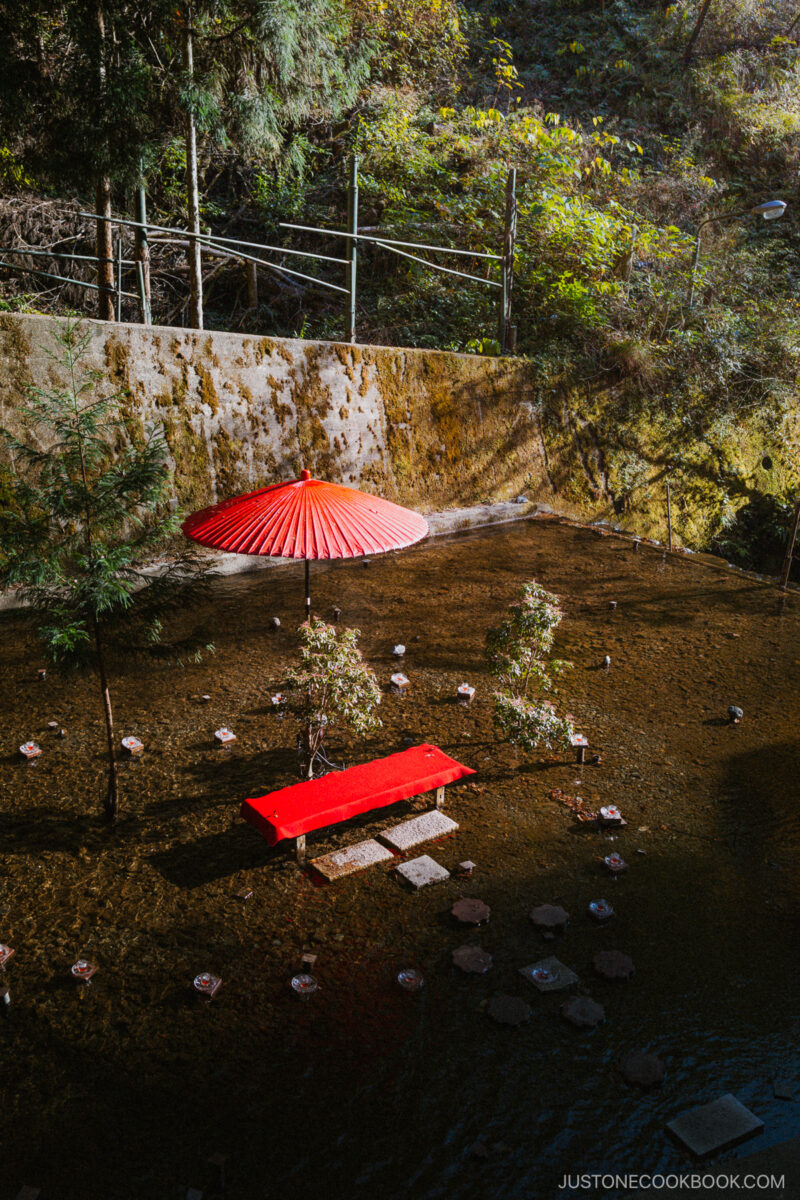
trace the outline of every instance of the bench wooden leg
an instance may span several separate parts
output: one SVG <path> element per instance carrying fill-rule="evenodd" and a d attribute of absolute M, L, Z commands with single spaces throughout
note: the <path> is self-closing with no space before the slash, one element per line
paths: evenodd
<path fill-rule="evenodd" d="M 295 839 L 297 861 L 301 863 L 305 861 L 306 853 L 306 835 L 301 835 Z"/>
<path fill-rule="evenodd" d="M 436 808 L 440 809 L 443 807 L 445 790 L 444 786 L 441 786 L 436 789 Z"/>

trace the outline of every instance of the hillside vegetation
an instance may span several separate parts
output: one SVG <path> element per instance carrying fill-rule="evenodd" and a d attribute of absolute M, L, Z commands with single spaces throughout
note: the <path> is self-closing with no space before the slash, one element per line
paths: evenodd
<path fill-rule="evenodd" d="M 68 0 L 59 5 L 0 3 L 0 149 L 5 198 L 0 207 L 0 242 L 94 248 L 93 222 L 75 213 L 92 207 L 104 185 L 115 213 L 133 213 L 133 189 L 143 165 L 151 221 L 186 229 L 186 118 L 194 115 L 202 227 L 245 239 L 342 255 L 342 241 L 281 229 L 280 221 L 343 229 L 349 156 L 359 155 L 361 227 L 403 239 L 497 252 L 501 249 L 505 182 L 509 166 L 517 169 L 518 233 L 513 305 L 518 352 L 533 360 L 541 412 L 603 445 L 604 467 L 598 485 L 623 515 L 656 477 L 672 476 L 679 536 L 759 568 L 775 569 L 798 483 L 796 460 L 798 335 L 797 194 L 800 106 L 800 11 L 787 0 L 684 0 L 668 6 L 623 0 L 527 0 L 523 4 L 442 0 L 209 0 L 192 7 L 105 0 L 97 7 Z M 497 293 L 373 247 L 359 253 L 358 340 L 489 353 L 497 352 Z M 205 325 L 313 338 L 342 338 L 345 326 L 343 296 L 262 272 L 256 304 L 240 263 L 206 261 Z M 188 319 L 184 251 L 153 241 L 153 316 L 161 323 Z M 12 273 L 3 284 L 4 306 L 62 310 L 80 305 L 76 288 L 33 294 L 33 277 Z M 788 203 L 785 218 L 771 223 L 748 214 L 704 227 L 693 307 L 688 304 L 695 235 L 700 223 L 776 197 Z M 188 15 L 194 30 L 194 74 L 188 76 L 181 38 Z M 314 264 L 299 269 L 341 282 L 340 269 Z M 471 273 L 486 273 L 486 260 L 464 260 Z"/>

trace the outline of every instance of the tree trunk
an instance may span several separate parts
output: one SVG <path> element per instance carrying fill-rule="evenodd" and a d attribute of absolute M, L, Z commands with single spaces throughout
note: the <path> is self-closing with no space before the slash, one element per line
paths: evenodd
<path fill-rule="evenodd" d="M 712 0 L 703 0 L 702 5 L 697 20 L 691 33 L 684 52 L 683 59 L 684 64 L 688 65 L 692 55 L 695 43 L 701 31 L 712 2 Z"/>
<path fill-rule="evenodd" d="M 107 177 L 103 177 L 98 182 L 96 190 L 96 211 L 100 216 L 96 223 L 97 282 L 100 289 L 98 293 L 98 316 L 100 320 L 114 321 L 114 278 L 112 226 L 110 222 L 111 212 L 111 194 L 110 183 Z"/>
<path fill-rule="evenodd" d="M 259 302 L 258 285 L 257 264 L 249 262 L 246 264 L 247 278 L 247 304 L 248 310 L 254 311 L 258 309 Z"/>
<path fill-rule="evenodd" d="M 110 824 L 117 818 L 119 804 L 118 769 L 114 740 L 113 713 L 105 666 L 104 651 L 100 634 L 99 624 L 95 618 L 93 622 L 93 629 L 105 718 L 109 769 L 108 776 L 108 786 L 104 804 L 105 817 Z"/>
<path fill-rule="evenodd" d="M 191 96 L 185 120 L 187 202 L 190 234 L 200 235 L 199 191 L 198 186 L 196 132 L 192 100 Z M 190 237 L 188 255 L 190 290 L 189 327 L 203 329 L 203 309 L 201 249 L 196 237 Z M 193 67 L 192 10 L 190 5 L 186 13 L 183 48 L 184 54 L 184 65 L 190 88 L 193 86 Z"/>
<path fill-rule="evenodd" d="M 96 246 L 98 297 L 98 316 L 100 320 L 114 321 L 114 283 L 112 229 L 110 222 L 111 212 L 111 187 L 109 177 L 104 171 L 96 181 L 95 210 L 99 215 L 96 225 Z M 99 107 L 104 107 L 106 89 L 106 64 L 105 23 L 102 0 L 98 0 L 96 8 L 97 36 L 97 76 Z"/>

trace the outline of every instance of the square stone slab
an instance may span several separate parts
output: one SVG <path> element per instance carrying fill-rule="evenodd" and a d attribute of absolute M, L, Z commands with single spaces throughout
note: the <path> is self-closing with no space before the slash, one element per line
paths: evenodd
<path fill-rule="evenodd" d="M 541 992 L 548 992 L 564 989 L 578 983 L 578 976 L 555 957 L 551 956 L 532 965 L 520 968 L 519 972 Z M 536 978 L 536 971 L 547 970 L 552 977 L 551 981 Z"/>
<path fill-rule="evenodd" d="M 429 856 L 424 855 L 401 864 L 397 868 L 398 873 L 417 889 L 430 884 L 442 881 L 449 878 L 449 872 Z"/>
<path fill-rule="evenodd" d="M 667 1127 L 680 1142 L 696 1157 L 701 1158 L 730 1147 L 762 1130 L 763 1123 L 731 1094 L 727 1094 L 716 1100 L 688 1111 L 667 1123 Z"/>
<path fill-rule="evenodd" d="M 392 853 L 373 839 L 369 839 L 341 850 L 330 853 L 312 860 L 312 866 L 326 878 L 330 880 L 341 878 L 367 868 L 379 862 L 393 858 Z"/>
<path fill-rule="evenodd" d="M 459 827 L 457 823 L 438 810 L 433 810 L 394 826 L 378 835 L 388 846 L 397 851 L 402 852 L 418 844 L 456 831 Z"/>

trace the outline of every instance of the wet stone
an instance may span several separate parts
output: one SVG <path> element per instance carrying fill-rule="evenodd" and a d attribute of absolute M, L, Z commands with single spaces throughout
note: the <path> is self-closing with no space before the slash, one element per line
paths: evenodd
<path fill-rule="evenodd" d="M 779 1100 L 793 1101 L 796 1089 L 794 1082 L 786 1080 L 773 1080 L 773 1095 Z"/>
<path fill-rule="evenodd" d="M 533 909 L 529 914 L 531 922 L 540 930 L 553 931 L 564 931 L 569 919 L 568 913 L 560 906 L 548 904 L 543 904 Z"/>
<path fill-rule="evenodd" d="M 667 1127 L 680 1143 L 696 1157 L 700 1158 L 716 1153 L 734 1145 L 760 1132 L 764 1123 L 751 1112 L 733 1094 L 727 1094 L 714 1101 L 687 1111 L 667 1123 Z"/>
<path fill-rule="evenodd" d="M 480 947 L 466 945 L 458 948 L 452 952 L 452 963 L 466 973 L 485 974 L 493 965 L 493 957 Z"/>
<path fill-rule="evenodd" d="M 524 1000 L 518 997 L 497 993 L 490 999 L 487 1009 L 489 1016 L 498 1023 L 517 1026 L 529 1020 L 532 1014 L 532 1009 Z"/>
<path fill-rule="evenodd" d="M 624 1056 L 620 1062 L 620 1072 L 627 1083 L 647 1088 L 660 1084 L 664 1080 L 665 1070 L 663 1064 L 656 1055 L 634 1051 Z"/>
<path fill-rule="evenodd" d="M 565 989 L 578 983 L 578 976 L 555 957 L 550 956 L 532 965 L 520 968 L 519 973 L 536 987 L 540 992 L 547 992 Z"/>
<path fill-rule="evenodd" d="M 397 872 L 416 889 L 448 879 L 451 875 L 448 871 L 429 856 L 424 855 L 404 863 L 397 867 Z"/>
<path fill-rule="evenodd" d="M 327 879 L 332 880 L 341 878 L 367 868 L 375 864 L 393 858 L 391 852 L 373 839 L 368 839 L 344 849 L 313 859 L 311 865 Z"/>
<path fill-rule="evenodd" d="M 455 832 L 459 827 L 457 823 L 439 810 L 432 810 L 382 832 L 378 836 L 392 849 L 401 852 L 421 843 Z"/>
<path fill-rule="evenodd" d="M 629 980 L 634 973 L 635 969 L 633 961 L 628 955 L 613 949 L 608 949 L 597 952 L 593 959 L 593 965 L 596 972 L 605 979 L 614 980 Z"/>
<path fill-rule="evenodd" d="M 465 924 L 480 925 L 488 921 L 490 916 L 490 907 L 480 900 L 475 898 L 462 898 L 454 903 L 451 910 L 452 915 L 461 923 Z"/>
<path fill-rule="evenodd" d="M 573 996 L 563 1003 L 560 1010 L 563 1017 L 577 1028 L 593 1028 L 605 1020 L 605 1009 L 588 997 L 580 996 Z"/>

